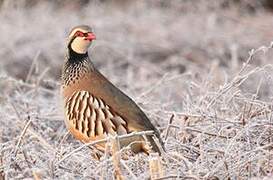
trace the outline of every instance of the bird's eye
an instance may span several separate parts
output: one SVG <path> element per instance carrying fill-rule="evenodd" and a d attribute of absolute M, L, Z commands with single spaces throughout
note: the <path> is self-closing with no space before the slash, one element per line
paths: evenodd
<path fill-rule="evenodd" d="M 80 31 L 77 31 L 75 34 L 75 36 L 82 37 L 84 37 L 84 33 Z"/>

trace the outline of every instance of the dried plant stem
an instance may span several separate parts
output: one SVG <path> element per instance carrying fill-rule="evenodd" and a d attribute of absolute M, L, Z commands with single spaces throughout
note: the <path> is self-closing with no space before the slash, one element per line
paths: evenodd
<path fill-rule="evenodd" d="M 0 169 L 0 180 L 4 180 L 5 178 L 4 168 L 2 169 Z M 3 157 L 3 152 L 0 152 L 0 167 L 4 166 Z M 0 131 L 0 145 L 2 142 L 2 131 Z"/>
<path fill-rule="evenodd" d="M 151 179 L 152 180 L 154 180 L 160 178 L 164 176 L 163 166 L 162 165 L 161 158 L 158 153 L 151 153 L 150 155 L 149 164 L 149 168 Z"/>
<path fill-rule="evenodd" d="M 169 175 L 167 176 L 162 177 L 154 179 L 157 180 L 167 180 L 176 179 L 191 180 L 198 180 L 199 178 L 200 177 L 189 176 L 175 175 Z"/>
<path fill-rule="evenodd" d="M 106 177 L 108 168 L 109 168 L 108 162 L 106 161 L 109 157 L 110 156 L 111 146 L 110 137 L 107 137 L 107 142 L 105 144 L 105 150 L 103 158 L 104 162 L 103 160 L 103 165 L 101 169 L 101 171 L 100 180 L 104 180 Z M 90 152 L 93 153 L 95 152 Z"/>
<path fill-rule="evenodd" d="M 23 129 L 23 130 L 20 135 L 18 141 L 14 150 L 14 157 L 16 157 L 18 152 L 19 148 L 20 147 L 24 137 L 31 122 L 30 116 L 29 118 Z"/>
<path fill-rule="evenodd" d="M 37 172 L 33 171 L 32 171 L 32 173 L 34 180 L 41 180 L 39 173 L 38 175 Z"/>
<path fill-rule="evenodd" d="M 172 123 L 174 119 L 174 115 L 173 113 L 168 123 L 166 130 L 166 134 L 164 140 L 166 141 L 169 135 L 170 128 Z"/>
<path fill-rule="evenodd" d="M 180 163 L 182 160 L 185 166 L 187 171 L 189 169 L 189 165 L 190 163 L 188 159 L 182 155 L 177 152 L 168 152 L 167 157 L 168 158 L 170 158 L 172 160 Z"/>
<path fill-rule="evenodd" d="M 115 137 L 110 137 L 112 155 L 112 159 L 114 167 L 114 169 L 115 179 L 119 180 L 123 180 L 124 178 L 121 171 L 120 160 L 120 152 L 119 154 L 120 148 L 120 144 L 119 137 L 117 136 L 113 136 Z"/>
<path fill-rule="evenodd" d="M 45 69 L 40 75 L 37 79 L 35 83 L 36 84 L 35 89 L 35 94 L 38 94 L 39 87 L 41 87 L 40 84 L 43 78 L 49 70 L 49 68 L 45 68 Z"/>
<path fill-rule="evenodd" d="M 0 180 L 5 180 L 5 175 L 4 170 L 0 170 Z M 0 164 L 2 167 L 3 160 L 2 162 L 2 157 L 0 157 Z"/>
<path fill-rule="evenodd" d="M 36 65 L 37 67 L 37 63 L 36 63 L 38 59 L 41 52 L 42 51 L 38 51 L 35 56 L 33 60 L 27 75 L 25 82 L 30 82 L 30 79 L 35 67 Z"/>

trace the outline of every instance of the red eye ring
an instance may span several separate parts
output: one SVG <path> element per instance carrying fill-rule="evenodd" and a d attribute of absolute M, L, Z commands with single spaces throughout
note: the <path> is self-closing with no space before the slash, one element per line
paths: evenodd
<path fill-rule="evenodd" d="M 84 33 L 80 31 L 77 31 L 75 34 L 75 36 L 80 37 L 84 37 Z"/>

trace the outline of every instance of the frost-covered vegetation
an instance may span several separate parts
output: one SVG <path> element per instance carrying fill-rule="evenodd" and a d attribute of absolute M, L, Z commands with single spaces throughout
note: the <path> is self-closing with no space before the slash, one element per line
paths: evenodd
<path fill-rule="evenodd" d="M 167 154 L 162 157 L 163 173 L 162 179 L 271 179 L 273 171 L 273 126 L 272 122 L 273 72 L 273 52 L 271 42 L 273 38 L 273 25 L 270 1 L 250 1 L 207 0 L 189 1 L 185 0 L 163 1 L 133 1 L 127 0 L 109 1 L 51 1 L 31 0 L 15 1 L 1 0 L 0 5 L 0 113 L 0 179 L 21 179 L 25 178 L 46 179 L 113 179 L 113 161 L 108 155 L 98 162 L 91 155 L 91 148 L 85 147 L 75 150 L 83 145 L 68 134 L 63 121 L 64 117 L 59 94 L 60 80 L 60 72 L 65 52 L 66 36 L 72 26 L 86 24 L 92 26 L 97 37 L 89 52 L 95 65 L 115 84 L 133 98 L 142 108 L 161 132 L 166 145 Z M 144 154 L 132 155 L 126 148 L 121 150 L 120 168 L 125 179 L 150 179 L 149 163 L 150 157 Z"/>

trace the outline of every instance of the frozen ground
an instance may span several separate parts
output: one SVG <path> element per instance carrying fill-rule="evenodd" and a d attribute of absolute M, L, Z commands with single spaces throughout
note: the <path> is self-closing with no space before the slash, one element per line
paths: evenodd
<path fill-rule="evenodd" d="M 273 159 L 272 94 L 273 85 L 272 74 L 273 50 L 270 45 L 273 37 L 272 13 L 256 1 L 242 1 L 242 3 L 228 3 L 224 0 L 218 1 L 197 1 L 175 0 L 170 3 L 147 1 L 130 2 L 121 0 L 114 2 L 103 3 L 96 1 L 89 3 L 61 3 L 54 5 L 48 3 L 28 4 L 9 1 L 2 1 L 0 12 L 0 43 L 0 144 L 0 171 L 6 179 L 34 178 L 39 179 L 98 179 L 102 178 L 111 179 L 113 170 L 112 161 L 108 158 L 102 161 L 97 161 L 90 156 L 90 149 L 86 147 L 72 154 L 69 158 L 62 160 L 63 157 L 83 144 L 68 135 L 64 124 L 59 92 L 61 68 L 65 49 L 66 35 L 73 26 L 80 24 L 92 25 L 97 38 L 89 52 L 95 65 L 113 82 L 136 101 L 160 130 L 166 142 L 167 156 L 163 157 L 163 165 L 166 179 L 176 178 L 181 179 L 255 179 L 272 178 L 273 168 Z M 121 161 L 123 173 L 127 178 L 149 179 L 149 157 L 144 154 L 137 154 Z M 168 124 L 172 113 L 174 117 L 171 128 Z"/>

